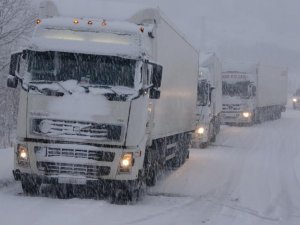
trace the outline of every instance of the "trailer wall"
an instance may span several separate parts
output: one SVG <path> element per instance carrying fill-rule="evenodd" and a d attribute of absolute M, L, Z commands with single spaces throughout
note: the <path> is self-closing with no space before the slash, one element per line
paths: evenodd
<path fill-rule="evenodd" d="M 287 103 L 287 78 L 288 80 L 287 70 L 277 67 L 261 65 L 258 66 L 257 89 L 257 105 L 258 107 L 262 107 L 276 105 L 286 105 Z"/>
<path fill-rule="evenodd" d="M 193 48 L 185 39 L 167 20 L 162 17 L 158 24 L 157 33 L 157 37 L 153 46 L 154 60 L 163 66 L 163 75 L 161 89 L 161 98 L 156 102 L 154 120 L 155 125 L 152 135 L 153 139 L 164 137 L 193 130 L 195 129 L 195 125 L 197 94 L 197 85 L 199 62 L 199 56 L 198 51 Z"/>

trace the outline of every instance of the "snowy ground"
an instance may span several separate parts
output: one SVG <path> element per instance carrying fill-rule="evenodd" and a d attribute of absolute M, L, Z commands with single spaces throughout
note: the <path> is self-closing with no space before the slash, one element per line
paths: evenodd
<path fill-rule="evenodd" d="M 161 225 L 182 224 L 241 225 L 300 225 L 300 111 L 289 110 L 283 116 L 282 120 L 269 122 L 251 127 L 223 127 L 220 135 L 215 145 L 206 150 L 195 149 L 191 150 L 190 158 L 183 167 L 171 173 L 154 188 L 148 190 L 149 194 L 142 201 L 135 205 L 119 206 L 110 204 L 104 200 L 76 199 L 62 200 L 45 197 L 28 197 L 21 194 L 21 188 L 19 183 L 12 181 L 11 173 L 13 153 L 11 149 L 0 150 L 0 224 L 21 225 L 89 225 L 96 224 L 115 225 L 122 224 Z"/>

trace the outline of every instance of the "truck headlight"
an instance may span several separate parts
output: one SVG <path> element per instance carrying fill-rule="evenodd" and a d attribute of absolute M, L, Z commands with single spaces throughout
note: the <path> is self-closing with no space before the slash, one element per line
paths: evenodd
<path fill-rule="evenodd" d="M 251 114 L 248 112 L 243 112 L 243 117 L 248 118 L 249 118 Z"/>
<path fill-rule="evenodd" d="M 28 166 L 29 164 L 29 159 L 28 148 L 26 146 L 19 144 L 17 148 L 17 158 L 18 164 L 25 166 Z"/>
<path fill-rule="evenodd" d="M 204 127 L 201 127 L 197 129 L 197 133 L 200 134 L 204 134 L 205 130 Z"/>
<path fill-rule="evenodd" d="M 298 101 L 297 98 L 293 98 L 293 102 L 297 102 Z"/>
<path fill-rule="evenodd" d="M 124 153 L 122 156 L 120 163 L 120 167 L 119 171 L 124 173 L 125 172 L 129 173 L 132 167 L 134 162 L 133 158 L 133 154 L 131 153 Z"/>

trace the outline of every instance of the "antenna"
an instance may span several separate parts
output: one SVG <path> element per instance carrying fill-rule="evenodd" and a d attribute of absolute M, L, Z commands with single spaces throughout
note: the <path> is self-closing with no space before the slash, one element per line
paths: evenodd
<path fill-rule="evenodd" d="M 206 51 L 206 18 L 207 17 L 203 16 L 201 18 L 201 44 L 200 46 L 202 50 Z"/>

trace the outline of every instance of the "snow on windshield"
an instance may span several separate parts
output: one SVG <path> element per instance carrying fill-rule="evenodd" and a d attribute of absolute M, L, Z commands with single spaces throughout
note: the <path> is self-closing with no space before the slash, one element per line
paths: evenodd
<path fill-rule="evenodd" d="M 134 87 L 134 82 L 136 62 L 135 60 L 120 58 L 121 57 L 102 56 L 75 53 L 53 52 L 38 52 L 30 51 L 29 54 L 28 69 L 31 81 L 58 81 L 75 80 L 85 85 L 104 85 L 117 86 Z"/>
<path fill-rule="evenodd" d="M 231 96 L 229 97 L 238 96 L 243 98 L 247 98 L 249 97 L 249 93 L 248 88 L 250 84 L 250 81 L 244 81 L 238 82 L 231 84 L 233 83 L 228 83 L 225 81 L 223 81 L 222 86 L 222 92 L 224 96 Z"/>

